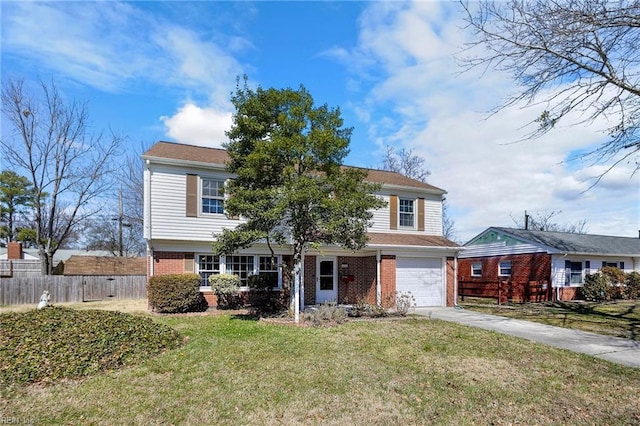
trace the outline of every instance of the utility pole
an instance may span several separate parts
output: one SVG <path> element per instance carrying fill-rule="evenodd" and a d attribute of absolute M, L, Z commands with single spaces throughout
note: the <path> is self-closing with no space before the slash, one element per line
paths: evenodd
<path fill-rule="evenodd" d="M 117 219 L 112 220 L 117 220 L 118 224 L 118 252 L 120 257 L 124 257 L 123 238 L 123 227 L 129 227 L 132 225 L 128 223 L 124 223 L 123 205 L 122 198 L 122 185 L 119 190 L 119 202 L 118 215 Z"/>

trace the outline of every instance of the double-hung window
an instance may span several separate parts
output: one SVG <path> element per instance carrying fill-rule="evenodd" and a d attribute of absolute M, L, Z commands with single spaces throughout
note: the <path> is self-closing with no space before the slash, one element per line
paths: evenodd
<path fill-rule="evenodd" d="M 499 263 L 499 276 L 511 276 L 512 270 L 511 272 L 512 264 L 511 266 L 511 261 L 504 261 Z"/>
<path fill-rule="evenodd" d="M 202 178 L 201 185 L 201 208 L 202 213 L 224 214 L 224 199 L 223 195 L 224 181 L 214 179 Z"/>
<path fill-rule="evenodd" d="M 582 262 L 565 261 L 565 270 L 566 276 L 565 281 L 565 285 L 572 285 L 581 284 L 583 280 L 583 269 Z"/>
<path fill-rule="evenodd" d="M 414 200 L 410 199 L 406 199 L 400 198 L 398 207 L 399 215 L 399 227 L 408 227 L 413 228 L 415 221 L 415 211 Z"/>
<path fill-rule="evenodd" d="M 220 261 L 219 256 L 209 255 L 200 255 L 198 258 L 198 271 L 201 278 L 201 286 L 210 286 L 209 278 L 211 275 L 220 274 Z"/>
<path fill-rule="evenodd" d="M 277 257 L 265 256 L 259 256 L 259 275 L 268 277 L 270 283 L 272 288 L 278 288 L 278 262 Z"/>
<path fill-rule="evenodd" d="M 471 268 L 471 276 L 476 277 L 481 277 L 482 275 L 482 263 L 480 262 L 473 262 Z"/>

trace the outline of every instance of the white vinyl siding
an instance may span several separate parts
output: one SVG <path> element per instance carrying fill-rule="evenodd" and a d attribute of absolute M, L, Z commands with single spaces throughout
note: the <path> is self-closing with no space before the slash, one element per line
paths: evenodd
<path fill-rule="evenodd" d="M 420 194 L 411 195 L 416 199 L 416 205 L 418 197 L 424 197 L 424 231 L 418 231 L 417 225 L 414 229 L 404 228 L 399 225 L 397 230 L 391 230 L 389 205 L 383 208 L 374 211 L 372 219 L 373 224 L 370 228 L 370 232 L 383 233 L 416 233 L 440 236 L 442 235 L 442 205 L 440 196 Z M 390 199 L 389 195 L 383 195 L 382 199 L 389 204 Z M 408 194 L 401 194 L 398 198 L 410 198 Z M 414 219 L 417 220 L 418 216 L 416 207 Z"/>
<path fill-rule="evenodd" d="M 236 227 L 241 221 L 228 219 L 225 215 L 218 214 L 210 215 L 199 215 L 195 217 L 186 217 L 186 177 L 187 169 L 177 167 L 153 165 L 151 169 L 150 180 L 151 186 L 149 206 L 152 212 L 149 216 L 151 224 L 149 232 L 150 239 L 163 240 L 212 241 L 212 233 L 219 233 L 224 228 Z M 210 171 L 201 171 L 189 169 L 189 172 L 224 181 L 231 176 L 223 172 L 216 176 Z"/>
<path fill-rule="evenodd" d="M 581 286 L 584 282 L 584 278 L 588 273 L 593 274 L 599 271 L 604 263 L 615 262 L 619 265 L 622 261 L 626 273 L 632 272 L 634 267 L 633 258 L 627 257 L 613 257 L 609 258 L 593 256 L 585 257 L 574 255 L 568 257 L 561 255 L 552 255 L 552 283 L 553 287 L 563 287 L 567 285 L 574 286 Z M 567 261 L 574 263 L 580 263 L 582 266 L 582 278 L 581 282 L 575 282 L 578 278 L 577 270 L 574 271 L 573 277 L 573 281 L 567 281 Z"/>

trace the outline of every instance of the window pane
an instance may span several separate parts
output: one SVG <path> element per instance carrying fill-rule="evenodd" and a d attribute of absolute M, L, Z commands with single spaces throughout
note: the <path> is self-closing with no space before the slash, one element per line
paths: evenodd
<path fill-rule="evenodd" d="M 399 225 L 405 227 L 414 227 L 414 204 L 413 200 L 405 199 L 399 199 Z"/>
<path fill-rule="evenodd" d="M 511 262 L 509 261 L 507 262 L 500 262 L 499 267 L 499 275 L 502 276 L 510 276 L 511 274 Z"/>
<path fill-rule="evenodd" d="M 227 256 L 226 263 L 227 273 L 238 275 L 240 278 L 242 286 L 247 286 L 247 280 L 248 276 L 253 274 L 254 270 L 254 256 L 237 255 L 233 256 Z"/>
<path fill-rule="evenodd" d="M 480 263 L 473 263 L 472 266 L 472 276 L 481 276 L 482 274 L 482 264 Z"/>
<path fill-rule="evenodd" d="M 207 179 L 202 179 L 202 212 L 207 213 L 224 214 L 224 206 L 223 208 L 224 200 L 222 194 L 222 190 L 224 186 L 224 182 L 219 180 Z"/>
<path fill-rule="evenodd" d="M 219 274 L 220 268 L 219 257 L 211 255 L 200 255 L 198 259 L 198 269 L 201 279 L 201 286 L 210 286 L 209 277 L 215 274 Z"/>

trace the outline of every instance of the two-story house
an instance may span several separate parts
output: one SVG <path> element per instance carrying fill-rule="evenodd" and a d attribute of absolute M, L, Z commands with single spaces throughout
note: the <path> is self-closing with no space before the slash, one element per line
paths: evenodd
<path fill-rule="evenodd" d="M 354 252 L 331 246 L 308 250 L 304 257 L 301 306 L 330 301 L 349 303 L 363 301 L 391 306 L 395 303 L 396 292 L 411 292 L 417 306 L 453 306 L 455 302 L 456 257 L 461 247 L 442 236 L 442 206 L 444 190 L 394 172 L 366 169 L 368 181 L 382 184 L 378 196 L 387 201 L 388 207 L 375 211 L 372 225 L 368 231 L 369 243 L 364 249 Z M 229 159 L 226 150 L 165 142 L 158 142 L 144 154 L 144 237 L 147 243 L 148 276 L 187 272 L 199 274 L 202 279 L 201 290 L 211 305 L 214 301 L 208 279 L 211 274 L 230 273 L 239 275 L 243 284 L 252 274 L 269 274 L 277 284 L 273 290 L 282 290 L 287 282 L 287 268 L 292 262 L 291 247 L 276 246 L 277 266 L 273 266 L 267 245 L 258 243 L 229 256 L 213 256 L 211 245 L 215 234 L 226 228 L 234 228 L 242 219 L 225 216 L 223 187 L 228 179 L 233 179 L 224 166 Z"/>

